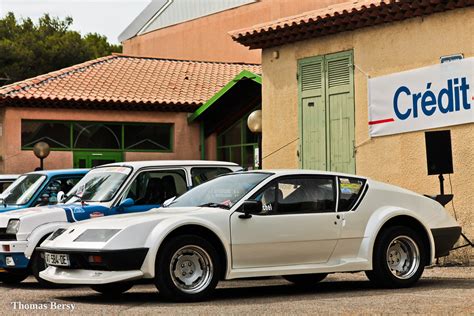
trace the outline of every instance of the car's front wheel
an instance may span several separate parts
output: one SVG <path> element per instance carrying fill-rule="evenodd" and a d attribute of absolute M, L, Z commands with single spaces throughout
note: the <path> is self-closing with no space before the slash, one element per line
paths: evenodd
<path fill-rule="evenodd" d="M 92 285 L 91 287 L 94 291 L 98 292 L 107 297 L 115 297 L 119 296 L 127 291 L 132 288 L 133 284 L 128 282 L 121 282 L 117 283 L 113 283 L 97 285 Z"/>
<path fill-rule="evenodd" d="M 411 228 L 403 226 L 394 226 L 383 230 L 377 239 L 374 246 L 373 261 L 373 270 L 366 272 L 367 277 L 373 282 L 379 286 L 392 288 L 401 287 L 407 287 L 411 286 L 418 281 L 424 271 L 425 261 L 427 250 L 419 234 Z"/>
<path fill-rule="evenodd" d="M 202 237 L 193 235 L 183 235 L 171 239 L 164 244 L 157 257 L 155 270 L 156 274 L 155 283 L 161 295 L 166 299 L 174 301 L 199 301 L 208 298 L 215 288 L 218 282 L 221 270 L 217 252 L 214 246 Z"/>
<path fill-rule="evenodd" d="M 291 282 L 298 286 L 305 287 L 310 287 L 315 285 L 319 282 L 326 278 L 326 276 L 329 274 L 325 273 L 319 273 L 315 274 L 311 274 L 293 275 L 287 275 L 283 276 L 283 278 L 290 282 Z"/>

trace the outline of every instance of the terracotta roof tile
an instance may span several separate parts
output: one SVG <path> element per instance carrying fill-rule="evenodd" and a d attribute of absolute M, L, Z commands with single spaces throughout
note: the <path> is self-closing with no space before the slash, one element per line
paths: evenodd
<path fill-rule="evenodd" d="M 0 106 L 47 106 L 55 102 L 64 106 L 83 107 L 91 103 L 114 103 L 115 108 L 120 108 L 125 104 L 127 108 L 175 111 L 192 111 L 209 99 L 231 80 L 244 70 L 250 71 L 257 74 L 261 74 L 261 66 L 253 64 L 191 61 L 128 56 L 115 54 L 15 83 L 0 88 Z M 93 104 L 97 107 L 101 104 Z"/>
<path fill-rule="evenodd" d="M 430 14 L 474 5 L 474 0 L 361 0 L 357 1 L 350 1 L 293 16 L 287 17 L 270 22 L 259 24 L 251 27 L 230 32 L 231 37 L 236 41 L 252 49 L 259 48 L 266 48 L 307 39 L 356 29 Z"/>

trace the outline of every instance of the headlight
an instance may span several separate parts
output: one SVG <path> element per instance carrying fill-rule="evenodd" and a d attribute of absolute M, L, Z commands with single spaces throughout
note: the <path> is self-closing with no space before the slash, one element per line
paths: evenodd
<path fill-rule="evenodd" d="M 66 231 L 66 229 L 60 228 L 56 230 L 50 235 L 51 236 L 47 239 L 49 240 L 53 240 L 57 238 L 59 236 Z"/>
<path fill-rule="evenodd" d="M 17 234 L 17 233 L 19 229 L 20 224 L 20 220 L 18 219 L 12 219 L 10 220 L 9 221 L 6 229 L 6 233 L 9 234 Z"/>
<path fill-rule="evenodd" d="M 85 231 L 74 240 L 74 242 L 105 242 L 107 241 L 120 231 L 119 229 L 90 229 Z"/>

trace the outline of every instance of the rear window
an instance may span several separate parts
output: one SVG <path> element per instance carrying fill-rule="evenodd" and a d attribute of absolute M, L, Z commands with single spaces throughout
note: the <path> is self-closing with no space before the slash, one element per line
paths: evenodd
<path fill-rule="evenodd" d="M 220 175 L 223 174 L 231 172 L 231 170 L 227 168 L 219 167 L 196 167 L 191 169 L 192 185 L 196 186 L 215 178 Z"/>
<path fill-rule="evenodd" d="M 351 210 L 354 205 L 362 193 L 366 180 L 358 178 L 339 177 L 339 201 L 338 212 L 343 212 Z"/>

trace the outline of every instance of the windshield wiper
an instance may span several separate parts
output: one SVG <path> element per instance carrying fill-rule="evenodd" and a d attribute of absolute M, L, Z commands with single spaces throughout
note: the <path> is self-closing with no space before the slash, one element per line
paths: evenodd
<path fill-rule="evenodd" d="M 204 207 L 219 208 L 230 209 L 231 207 L 229 205 L 220 203 L 210 202 L 211 203 L 206 203 L 198 206 L 200 207 Z"/>
<path fill-rule="evenodd" d="M 68 201 L 69 199 L 74 197 L 78 199 L 79 202 L 83 205 L 85 205 L 87 201 L 83 200 L 82 195 L 79 195 L 75 193 L 74 194 L 68 195 L 66 195 L 63 197 L 64 201 Z M 73 201 L 72 203 L 74 203 Z"/>

